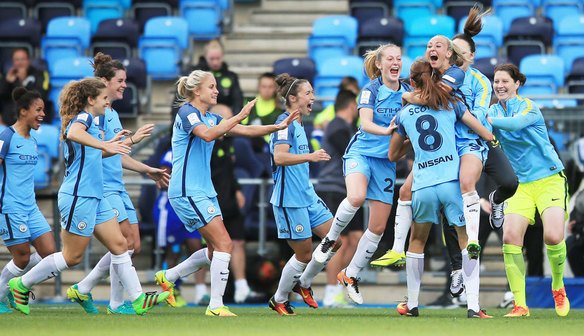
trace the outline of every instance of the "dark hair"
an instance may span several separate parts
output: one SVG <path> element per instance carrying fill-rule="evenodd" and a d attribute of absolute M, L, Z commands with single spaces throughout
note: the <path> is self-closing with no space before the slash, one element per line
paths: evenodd
<path fill-rule="evenodd" d="M 359 90 L 359 84 L 356 78 L 352 76 L 346 76 L 344 77 L 343 77 L 339 85 L 339 89 L 342 90 L 347 90 L 351 91 L 351 88 L 354 87 L 358 90 L 355 94 L 357 94 Z"/>
<path fill-rule="evenodd" d="M 522 73 L 521 73 L 519 69 L 516 65 L 509 63 L 505 63 L 507 64 L 501 64 L 496 66 L 494 70 L 494 74 L 495 73 L 499 71 L 503 71 L 507 72 L 514 81 L 518 81 L 520 82 L 520 86 L 524 85 L 526 81 L 526 76 Z"/>
<path fill-rule="evenodd" d="M 22 47 L 15 47 L 13 50 L 12 48 L 11 57 L 14 57 L 14 54 L 19 51 L 23 51 L 28 57 L 29 59 L 30 57 L 30 52 L 28 48 Z"/>
<path fill-rule="evenodd" d="M 469 44 L 471 53 L 472 52 L 473 54 L 476 50 L 476 45 L 473 39 L 473 37 L 480 33 L 482 29 L 483 25 L 482 21 L 482 17 L 491 13 L 490 8 L 486 11 L 481 13 L 482 9 L 482 5 L 476 3 L 470 10 L 466 21 L 464 26 L 463 33 L 455 35 L 452 40 L 461 39 L 465 41 Z"/>
<path fill-rule="evenodd" d="M 258 77 L 258 81 L 264 78 L 267 78 L 275 80 L 276 79 L 276 75 L 274 73 L 270 72 L 264 72 Z"/>
<path fill-rule="evenodd" d="M 276 77 L 276 82 L 278 86 L 278 92 L 286 106 L 290 107 L 288 96 L 296 96 L 298 93 L 298 89 L 301 84 L 309 82 L 304 79 L 299 79 L 295 77 L 291 76 L 287 73 L 283 73 Z"/>
<path fill-rule="evenodd" d="M 428 61 L 420 59 L 415 61 L 412 65 L 410 71 L 410 77 L 419 93 L 420 99 L 425 103 L 423 104 L 434 110 L 450 110 L 450 103 L 456 102 L 457 98 L 444 90 L 441 86 L 441 81 L 440 76 L 433 75 L 433 69 Z"/>
<path fill-rule="evenodd" d="M 116 70 L 126 70 L 124 66 L 121 62 L 117 60 L 113 60 L 112 57 L 101 52 L 98 52 L 94 57 L 92 64 L 92 66 L 94 69 L 94 76 L 98 78 L 104 78 L 109 81 L 116 75 Z"/>
<path fill-rule="evenodd" d="M 351 91 L 347 90 L 340 90 L 337 95 L 334 103 L 334 107 L 335 111 L 340 111 L 338 110 L 346 109 L 352 102 L 356 102 L 356 98 L 357 98 L 356 94 Z"/>
<path fill-rule="evenodd" d="M 17 120 L 20 116 L 20 110 L 25 109 L 23 110 L 28 110 L 31 106 L 34 101 L 38 99 L 42 99 L 41 95 L 38 91 L 34 90 L 28 90 L 23 87 L 16 87 L 12 92 L 12 100 L 16 103 L 17 111 Z"/>

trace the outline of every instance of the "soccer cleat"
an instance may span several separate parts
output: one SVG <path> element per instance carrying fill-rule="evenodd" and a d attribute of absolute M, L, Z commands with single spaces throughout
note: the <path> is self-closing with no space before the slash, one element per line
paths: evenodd
<path fill-rule="evenodd" d="M 309 287 L 307 288 L 301 287 L 299 283 L 297 283 L 293 289 L 293 291 L 299 294 L 307 305 L 314 309 L 318 308 L 318 304 L 314 298 L 312 289 Z"/>
<path fill-rule="evenodd" d="M 78 285 L 75 284 L 67 289 L 67 296 L 72 302 L 76 302 L 81 305 L 85 312 L 89 314 L 98 314 L 99 312 L 93 303 L 93 301 L 91 293 L 85 294 L 80 293 L 78 289 Z"/>
<path fill-rule="evenodd" d="M 467 313 L 467 317 L 470 318 L 475 318 L 486 319 L 493 318 L 493 316 L 488 315 L 485 310 L 481 309 L 477 312 L 471 309 L 468 309 Z"/>
<path fill-rule="evenodd" d="M 131 304 L 125 303 L 121 305 L 118 308 L 114 309 L 109 305 L 108 304 L 107 310 L 107 314 L 110 315 L 136 315 L 136 313 L 134 309 Z"/>
<path fill-rule="evenodd" d="M 166 297 L 166 301 L 170 306 L 174 307 L 178 307 L 177 306 L 176 300 L 173 294 L 173 290 L 175 286 L 176 285 L 172 282 L 167 280 L 165 275 L 165 271 L 161 270 L 163 271 L 158 271 L 155 275 L 155 280 L 156 284 L 160 285 L 163 291 L 164 292 L 168 292 L 169 294 L 167 298 Z"/>
<path fill-rule="evenodd" d="M 12 310 L 10 309 L 8 304 L 2 301 L 0 301 L 0 314 L 12 313 Z"/>
<path fill-rule="evenodd" d="M 514 307 L 513 307 L 512 311 L 505 315 L 503 316 L 506 317 L 526 317 L 530 316 L 529 310 L 528 307 L 526 307 L 515 305 L 515 303 L 513 303 Z"/>
<path fill-rule="evenodd" d="M 557 290 L 552 290 L 552 292 L 555 304 L 555 309 L 558 316 L 563 317 L 567 316 L 570 310 L 570 303 L 568 299 L 566 294 L 565 287 L 563 287 Z"/>
<path fill-rule="evenodd" d="M 270 308 L 275 311 L 280 315 L 284 316 L 285 315 L 296 315 L 293 310 L 291 305 L 290 305 L 289 301 L 287 301 L 283 303 L 279 303 L 275 301 L 275 297 L 273 296 L 272 296 L 269 301 L 269 308 Z"/>
<path fill-rule="evenodd" d="M 512 292 L 510 291 L 506 291 L 508 292 L 505 292 L 503 300 L 501 301 L 497 307 L 498 308 L 508 308 L 512 306 L 514 302 L 514 297 Z"/>
<path fill-rule="evenodd" d="M 142 293 L 137 299 L 132 302 L 132 306 L 134 310 L 137 315 L 142 315 L 151 309 L 157 304 L 162 301 L 166 300 L 171 293 L 166 291 L 159 294 L 152 292 Z"/>
<path fill-rule="evenodd" d="M 26 315 L 30 315 L 29 296 L 30 294 L 34 300 L 34 295 L 29 289 L 25 287 L 22 283 L 21 277 L 15 277 L 10 280 L 8 284 L 10 292 L 14 298 L 15 308 L 16 309 Z"/>
<path fill-rule="evenodd" d="M 491 207 L 491 213 L 489 216 L 489 222 L 493 230 L 498 230 L 503 226 L 504 222 L 504 210 L 507 204 L 504 202 L 498 204 L 493 201 L 495 190 L 489 194 L 489 200 Z"/>
<path fill-rule="evenodd" d="M 416 317 L 420 316 L 419 315 L 419 311 L 418 307 L 415 307 L 411 309 L 409 309 L 406 302 L 402 302 L 400 303 L 399 303 L 396 309 L 399 314 L 403 316 Z"/>
<path fill-rule="evenodd" d="M 320 263 L 325 263 L 328 259 L 332 253 L 332 249 L 335 243 L 335 240 L 331 240 L 327 237 L 325 237 L 319 244 L 313 253 L 313 256 L 316 261 Z"/>
<path fill-rule="evenodd" d="M 344 286 L 347 290 L 348 297 L 356 304 L 363 304 L 363 299 L 358 286 L 359 279 L 352 277 L 348 277 L 346 274 L 346 269 L 340 271 L 337 275 L 337 279 L 340 284 Z"/>
<path fill-rule="evenodd" d="M 14 299 L 14 298 L 11 292 L 9 291 L 7 295 L 7 297 L 10 307 L 16 309 L 16 305 Z"/>
<path fill-rule="evenodd" d="M 175 299 L 176 305 L 176 307 L 183 307 L 187 305 L 188 304 L 187 302 L 181 294 L 180 290 L 176 288 L 173 288 L 173 295 Z"/>
<path fill-rule="evenodd" d="M 449 289 L 452 296 L 455 297 L 460 296 L 464 290 L 463 277 L 462 270 L 458 269 L 460 270 L 456 270 L 452 271 L 450 276 L 451 278 L 451 282 L 450 287 Z"/>
<path fill-rule="evenodd" d="M 479 241 L 469 241 L 467 247 L 466 247 L 468 254 L 469 258 L 472 259 L 476 260 L 478 259 L 480 255 L 481 247 L 478 242 Z"/>
<path fill-rule="evenodd" d="M 227 306 L 224 306 L 214 309 L 207 308 L 205 314 L 207 316 L 229 317 L 236 317 L 237 315 L 231 312 Z"/>
<path fill-rule="evenodd" d="M 391 269 L 396 271 L 404 269 L 406 262 L 406 257 L 404 252 L 400 253 L 394 251 L 389 249 L 384 255 L 377 259 L 370 262 L 370 265 L 376 267 L 388 267 Z"/>

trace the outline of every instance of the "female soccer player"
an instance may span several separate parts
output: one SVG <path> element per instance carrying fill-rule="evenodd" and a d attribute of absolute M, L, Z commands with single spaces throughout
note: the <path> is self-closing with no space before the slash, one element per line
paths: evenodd
<path fill-rule="evenodd" d="M 412 204 L 414 224 L 411 235 L 406 264 L 408 288 L 408 301 L 398 305 L 398 311 L 401 315 L 418 316 L 418 301 L 420 285 L 424 264 L 424 249 L 432 224 L 440 224 L 439 212 L 443 210 L 449 224 L 454 226 L 458 234 L 460 248 L 464 249 L 468 243 L 464 220 L 463 205 L 458 177 L 460 159 L 457 153 L 455 134 L 455 124 L 457 119 L 463 122 L 485 138 L 489 138 L 493 135 L 469 112 L 463 102 L 441 88 L 441 80 L 432 74 L 433 70 L 428 61 L 415 61 L 410 72 L 411 84 L 416 88 L 414 94 L 424 105 L 406 105 L 395 120 L 399 130 L 392 137 L 389 152 L 390 160 L 397 161 L 409 146 L 404 146 L 407 135 L 414 150 L 415 156 L 413 171 Z M 490 317 L 480 310 L 478 301 L 479 287 L 479 267 L 472 265 L 472 273 L 462 272 L 465 279 L 468 301 L 468 317 Z M 478 261 L 463 258 L 463 269 Z"/>
<path fill-rule="evenodd" d="M 22 277 L 13 278 L 9 282 L 10 290 L 14 297 L 16 309 L 27 315 L 31 312 L 28 303 L 31 287 L 55 276 L 60 272 L 68 268 L 79 264 L 93 233 L 110 250 L 113 267 L 128 294 L 135 312 L 141 315 L 148 311 L 159 301 L 166 299 L 170 293 L 166 292 L 161 294 L 143 293 L 139 280 L 127 250 L 127 243 L 121 232 L 112 208 L 103 197 L 103 180 L 102 155 L 129 154 L 130 148 L 119 141 L 122 136 L 126 135 L 128 131 L 122 131 L 113 139 L 107 142 L 101 141 L 102 135 L 95 120 L 102 114 L 109 105 L 105 84 L 98 79 L 88 78 L 78 81 L 73 81 L 65 86 L 60 96 L 62 128 L 62 138 L 65 142 L 64 151 L 66 166 L 65 176 L 58 195 L 58 202 L 61 218 L 63 250 L 46 257 Z"/>
<path fill-rule="evenodd" d="M 310 115 L 315 97 L 311 84 L 306 80 L 293 77 L 285 73 L 275 78 L 288 111 L 278 117 L 278 122 L 285 120 L 291 115 L 290 111 L 299 111 L 301 116 L 286 129 L 279 131 L 271 137 L 270 148 L 272 156 L 272 168 L 275 184 L 270 202 L 272 205 L 280 239 L 286 239 L 294 254 L 284 266 L 276 294 L 269 300 L 269 307 L 282 315 L 295 315 L 287 299 L 292 289 L 301 295 L 305 303 L 316 309 L 318 305 L 312 296 L 311 284 L 314 277 L 323 269 L 326 262 L 318 261 L 312 258 L 312 237 L 313 233 L 322 238 L 329 232 L 333 216 L 322 200 L 317 196 L 309 177 L 309 162 L 330 161 L 330 155 L 322 148 L 310 154 L 307 137 L 302 124 L 302 117 Z M 340 242 L 334 245 L 330 256 L 340 247 Z"/>
<path fill-rule="evenodd" d="M 513 311 L 504 316 L 509 317 L 529 316 L 529 310 L 526 304 L 525 293 L 525 266 L 522 252 L 523 240 L 528 225 L 534 224 L 535 209 L 539 210 L 544 228 L 544 238 L 552 274 L 552 293 L 555 303 L 556 313 L 560 316 L 568 316 L 570 305 L 563 283 L 563 275 L 566 256 L 566 246 L 564 240 L 564 224 L 567 217 L 566 207 L 568 198 L 566 177 L 563 172 L 564 167 L 550 142 L 543 116 L 538 108 L 531 100 L 517 95 L 518 88 L 525 83 L 526 78 L 514 64 L 504 64 L 496 67 L 493 88 L 499 102 L 490 107 L 488 120 L 492 125 L 502 147 L 519 179 L 519 185 L 516 192 L 507 202 L 503 240 L 503 250 L 506 274 L 515 299 Z"/>
<path fill-rule="evenodd" d="M 319 262 L 325 262 L 333 246 L 342 231 L 350 221 L 367 198 L 369 202 L 370 215 L 368 229 L 364 232 L 356 251 L 348 267 L 337 275 L 337 279 L 347 290 L 349 298 L 357 304 L 364 303 L 358 285 L 358 275 L 376 250 L 385 229 L 391 210 L 395 177 L 395 164 L 388 160 L 388 142 L 390 138 L 390 121 L 402 107 L 402 94 L 410 90 L 410 86 L 399 81 L 402 64 L 400 47 L 392 44 L 387 44 L 367 53 L 364 64 L 366 72 L 371 80 L 362 90 L 358 100 L 358 105 L 361 124 L 359 131 L 351 139 L 344 156 L 344 171 L 348 196 L 339 205 L 329 232 L 314 252 L 315 259 Z"/>
<path fill-rule="evenodd" d="M 17 108 L 17 120 L 14 125 L 4 130 L 0 135 L 0 190 L 0 231 L 5 244 L 10 252 L 13 258 L 3 269 L 0 276 L 0 313 L 12 313 L 4 301 L 8 294 L 8 281 L 12 278 L 23 275 L 45 257 L 55 252 L 54 237 L 51 228 L 37 206 L 34 190 L 34 171 L 38 158 L 37 141 L 31 134 L 31 129 L 38 129 L 45 115 L 43 99 L 37 91 L 31 91 L 21 87 L 12 90 L 12 98 Z M 31 254 L 30 248 L 31 243 L 37 252 Z"/>
<path fill-rule="evenodd" d="M 104 197 L 112 207 L 119 223 L 121 231 L 128 243 L 128 252 L 131 258 L 135 251 L 140 251 L 140 239 L 138 221 L 134 207 L 124 185 L 122 167 L 147 175 L 159 184 L 164 186 L 168 184 L 169 175 L 161 169 L 150 167 L 126 155 L 114 155 L 103 159 Z M 123 304 L 123 289 L 116 273 L 111 270 L 111 253 L 107 252 L 100 260 L 92 270 L 84 279 L 67 290 L 67 297 L 71 300 L 80 304 L 87 313 L 95 314 L 99 312 L 93 304 L 91 290 L 104 278 L 109 274 L 111 275 L 111 290 L 110 303 L 107 309 L 108 314 L 134 314 L 133 307 Z M 106 86 L 106 93 L 110 102 L 122 99 L 126 83 L 126 70 L 122 63 L 101 52 L 95 55 L 93 63 L 95 77 L 101 80 Z M 99 124 L 102 128 L 105 142 L 113 139 L 119 131 L 123 129 L 117 112 L 110 106 L 105 109 L 105 114 L 99 117 Z M 125 138 L 122 142 L 129 147 L 138 143 L 151 134 L 154 124 L 147 124 L 139 129 L 132 135 Z"/>
<path fill-rule="evenodd" d="M 211 180 L 210 161 L 214 140 L 226 134 L 252 137 L 261 136 L 286 128 L 299 114 L 293 113 L 279 124 L 262 126 L 258 125 L 245 126 L 238 124 L 248 116 L 256 100 L 251 101 L 236 115 L 228 119 L 223 119 L 219 116 L 208 111 L 210 107 L 217 104 L 218 88 L 212 73 L 199 70 L 195 70 L 187 76 L 182 76 L 177 82 L 177 90 L 180 99 L 183 103 L 175 119 L 172 138 L 173 168 L 168 191 L 169 201 L 188 231 L 198 230 L 206 241 L 208 247 L 195 252 L 187 259 L 173 268 L 155 273 L 155 280 L 166 291 L 172 290 L 175 281 L 196 271 L 204 265 L 210 264 L 211 282 L 211 299 L 205 314 L 209 316 L 236 316 L 223 303 L 223 297 L 229 273 L 228 265 L 231 258 L 232 243 L 223 223 L 216 193 Z M 175 305 L 174 297 L 170 295 L 167 301 L 171 306 Z"/>

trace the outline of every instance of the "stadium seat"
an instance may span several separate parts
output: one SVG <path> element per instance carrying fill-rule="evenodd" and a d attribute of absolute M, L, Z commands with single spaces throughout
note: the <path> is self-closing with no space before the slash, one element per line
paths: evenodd
<path fill-rule="evenodd" d="M 424 16 L 431 16 L 436 14 L 436 9 L 442 7 L 442 0 L 394 0 L 394 4 L 395 16 L 399 18 L 404 22 L 408 22 Z"/>
<path fill-rule="evenodd" d="M 356 46 L 357 36 L 357 23 L 356 19 L 349 16 L 328 16 L 322 17 L 314 21 L 312 33 L 308 40 L 309 57 L 316 63 L 317 69 L 320 69 L 321 64 L 330 58 L 349 55 L 352 49 Z"/>
<path fill-rule="evenodd" d="M 138 58 L 128 58 L 121 61 L 126 69 L 126 73 L 127 81 L 135 85 L 140 90 L 147 88 L 148 84 L 148 78 L 145 64 L 143 60 Z"/>
<path fill-rule="evenodd" d="M 410 69 L 414 61 L 414 60 L 405 55 L 403 56 L 402 57 L 402 69 L 400 74 L 400 78 L 405 79 L 409 79 L 410 73 Z"/>
<path fill-rule="evenodd" d="M 7 1 L 2 1 L 0 4 L 0 21 L 8 20 L 13 19 L 23 19 L 27 18 L 27 9 L 25 5 L 21 3 L 17 2 Z"/>
<path fill-rule="evenodd" d="M 56 126 L 48 124 L 42 124 L 38 130 L 31 130 L 31 133 L 36 140 L 39 147 L 43 146 L 44 149 L 51 159 L 55 160 L 60 157 L 60 138 L 60 128 Z"/>
<path fill-rule="evenodd" d="M 502 20 L 503 24 L 503 31 L 505 35 L 510 28 L 512 21 L 517 18 L 522 17 L 535 16 L 535 7 L 531 0 L 493 0 L 493 7 L 496 15 Z"/>
<path fill-rule="evenodd" d="M 528 78 L 528 80 L 525 85 L 520 88 L 520 93 L 525 95 L 534 94 L 552 94 L 557 93 L 559 88 L 563 86 L 565 78 L 564 73 L 564 61 L 559 56 L 551 55 L 530 55 L 522 59 L 519 67 L 521 72 Z"/>
<path fill-rule="evenodd" d="M 379 17 L 368 20 L 359 26 L 359 34 L 357 46 L 359 55 L 364 55 L 365 52 L 370 49 L 376 49 L 380 44 L 393 43 L 400 46 L 403 44 L 404 29 L 402 21 L 396 18 L 390 17 Z"/>
<path fill-rule="evenodd" d="M 284 73 L 287 73 L 295 77 L 305 79 L 309 81 L 310 83 L 314 83 L 314 78 L 316 74 L 316 67 L 314 62 L 309 58 L 284 58 L 278 60 L 274 62 L 273 67 L 273 72 L 277 75 Z"/>
<path fill-rule="evenodd" d="M 466 17 L 468 14 L 470 9 L 475 5 L 476 1 L 464 0 L 446 0 L 444 4 L 445 14 L 455 19 L 455 24 L 458 26 L 462 18 Z"/>
<path fill-rule="evenodd" d="M 180 15 L 185 19 L 188 24 L 188 31 L 191 38 L 198 41 L 204 41 L 214 39 L 221 35 L 221 26 L 222 10 L 219 4 L 216 0 L 180 0 L 179 4 L 180 10 Z"/>
<path fill-rule="evenodd" d="M 483 27 L 480 33 L 472 38 L 475 42 L 476 48 L 475 54 L 484 57 L 495 57 L 498 53 L 498 48 L 502 46 L 503 42 L 503 24 L 500 18 L 494 15 L 482 17 Z M 459 33 L 463 33 L 467 17 L 460 20 L 458 29 Z"/>
<path fill-rule="evenodd" d="M 568 91 L 570 93 L 584 93 L 584 57 L 579 57 L 574 60 L 572 65 L 571 70 L 566 79 Z"/>
<path fill-rule="evenodd" d="M 58 60 L 75 57 L 83 56 L 90 43 L 90 23 L 85 18 L 77 17 L 59 17 L 51 20 L 48 25 L 47 30 L 47 34 L 43 38 L 41 43 L 42 55 L 49 65 L 49 71 L 55 65 Z"/>
<path fill-rule="evenodd" d="M 323 63 L 321 69 L 319 70 L 314 82 L 314 88 L 316 96 L 324 100 L 323 107 L 330 105 L 334 100 L 338 92 L 338 87 L 343 77 L 350 76 L 357 78 L 359 81 L 359 86 L 362 87 L 365 83 L 365 79 L 363 67 L 363 58 L 356 56 L 342 56 L 340 57 L 330 58 Z M 357 75 L 361 73 L 361 77 Z"/>
<path fill-rule="evenodd" d="M 175 79 L 180 73 L 180 64 L 183 50 L 188 49 L 188 24 L 182 17 L 156 17 L 149 20 L 146 24 L 144 34 L 139 40 L 139 50 L 140 58 L 144 60 L 146 64 L 147 72 L 156 80 L 162 80 Z"/>
<path fill-rule="evenodd" d="M 581 0 L 543 0 L 542 5 L 542 15 L 549 18 L 553 21 L 554 27 L 556 31 L 558 30 L 561 22 L 565 17 L 576 15 L 584 15 L 584 2 Z"/>
<path fill-rule="evenodd" d="M 114 101 L 112 103 L 112 108 L 116 110 L 121 118 L 125 118 L 136 117 L 139 112 L 139 93 L 137 87 L 132 83 L 128 82 L 125 91 L 124 89 L 123 99 Z"/>
<path fill-rule="evenodd" d="M 107 19 L 100 22 L 97 32 L 92 36 L 92 43 L 89 54 L 94 55 L 99 51 L 103 52 L 110 55 L 115 59 L 123 59 L 132 57 L 132 50 L 137 47 L 137 43 L 139 35 L 139 28 L 137 23 L 132 19 Z"/>
<path fill-rule="evenodd" d="M 6 63 L 11 62 L 12 48 L 19 47 L 27 48 L 31 57 L 33 57 L 35 48 L 39 45 L 41 34 L 41 28 L 39 23 L 33 19 L 12 19 L 0 21 L 0 71 L 4 70 Z"/>
<path fill-rule="evenodd" d="M 472 66 L 478 70 L 486 76 L 492 83 L 494 76 L 494 68 L 498 65 L 502 64 L 509 63 L 509 59 L 502 57 L 488 57 L 486 58 L 477 58 Z"/>
<path fill-rule="evenodd" d="M 439 34 L 449 37 L 453 36 L 455 30 L 454 23 L 454 19 L 450 17 L 442 15 L 431 16 L 421 17 L 405 23 L 406 36 L 404 40 L 404 46 L 407 51 L 407 56 L 413 59 L 424 55 L 428 41 L 434 36 Z"/>
<path fill-rule="evenodd" d="M 159 2 L 141 1 L 135 1 L 131 9 L 131 15 L 138 24 L 141 33 L 142 31 L 143 33 L 146 22 L 150 19 L 155 17 L 168 16 L 172 16 L 172 9 L 170 5 L 166 3 Z"/>
<path fill-rule="evenodd" d="M 364 23 L 374 18 L 388 17 L 390 13 L 390 9 L 386 1 L 378 0 L 353 0 L 349 2 L 350 14 L 353 17 L 357 19 L 359 27 Z"/>
<path fill-rule="evenodd" d="M 514 20 L 506 37 L 506 41 L 504 47 L 508 58 L 515 64 L 519 64 L 521 59 L 527 55 L 538 54 L 546 54 L 546 47 L 551 45 L 553 34 L 553 25 L 550 19 L 543 17 L 525 17 L 523 18 L 518 18 Z"/>
<path fill-rule="evenodd" d="M 584 56 L 584 15 L 573 15 L 564 18 L 560 23 L 553 42 L 554 46 L 554 50 L 557 55 L 564 59 L 566 68 L 566 72 L 570 72 L 570 68 L 575 58 Z"/>
<path fill-rule="evenodd" d="M 93 77 L 93 69 L 91 65 L 92 60 L 94 59 L 82 57 L 76 57 L 72 58 L 65 58 L 56 60 L 54 65 L 49 69 L 50 73 L 50 85 L 49 98 L 53 103 L 55 113 L 58 114 L 59 109 L 58 100 L 59 95 L 63 87 L 72 80 L 78 80 L 87 77 Z M 53 122 L 57 122 L 57 117 Z"/>
<path fill-rule="evenodd" d="M 76 12 L 74 5 L 69 2 L 43 1 L 38 1 L 33 9 L 33 17 L 40 21 L 43 34 L 44 32 L 45 34 L 49 21 L 56 17 L 60 17 L 75 16 Z"/>
<path fill-rule="evenodd" d="M 575 107 L 578 105 L 576 99 L 572 99 L 568 98 L 569 99 L 533 99 L 534 103 L 540 108 L 550 108 L 561 109 L 566 108 Z"/>
<path fill-rule="evenodd" d="M 83 12 L 85 17 L 89 20 L 91 27 L 91 32 L 92 34 L 96 32 L 98 28 L 100 22 L 106 19 L 113 19 L 122 18 L 124 15 L 124 9 L 121 0 L 83 0 Z"/>

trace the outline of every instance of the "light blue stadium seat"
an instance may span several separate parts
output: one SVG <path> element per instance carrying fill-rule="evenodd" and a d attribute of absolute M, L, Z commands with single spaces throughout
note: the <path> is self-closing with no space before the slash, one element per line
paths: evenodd
<path fill-rule="evenodd" d="M 59 108 L 58 102 L 59 95 L 63 87 L 72 80 L 78 80 L 87 77 L 93 77 L 93 69 L 90 63 L 93 59 L 82 57 L 75 57 L 73 58 L 68 58 L 57 60 L 50 71 L 50 84 L 51 88 L 49 92 L 49 98 L 53 103 L 55 112 L 58 116 Z M 56 116 L 55 123 L 60 122 Z"/>
<path fill-rule="evenodd" d="M 559 109 L 566 108 L 577 107 L 578 104 L 576 99 L 533 99 L 533 101 L 540 109 L 543 108 L 554 108 Z"/>
<path fill-rule="evenodd" d="M 209 40 L 217 38 L 221 35 L 221 20 L 223 11 L 218 0 L 181 0 L 179 4 L 181 16 L 187 21 L 189 36 L 195 40 Z"/>
<path fill-rule="evenodd" d="M 553 94 L 558 92 L 558 89 L 564 85 L 565 78 L 564 67 L 564 61 L 559 56 L 553 55 L 529 55 L 522 59 L 519 67 L 521 72 L 527 77 L 527 83 L 519 89 L 521 95 L 540 94 Z"/>
<path fill-rule="evenodd" d="M 565 63 L 565 69 L 567 73 L 570 72 L 573 62 L 576 58 L 584 56 L 584 15 L 573 15 L 564 18 L 560 23 L 556 32 L 553 42 L 555 53 L 563 59 Z"/>
<path fill-rule="evenodd" d="M 156 17 L 147 21 L 143 35 L 139 41 L 139 49 L 140 57 L 145 61 L 148 74 L 155 80 L 160 80 L 175 79 L 180 73 L 180 64 L 183 51 L 188 48 L 188 24 L 184 18 L 168 16 L 166 17 Z"/>
<path fill-rule="evenodd" d="M 83 12 L 85 17 L 90 21 L 91 29 L 92 34 L 96 32 L 100 22 L 107 19 L 113 19 L 122 18 L 124 15 L 124 8 L 121 0 L 83 0 Z"/>
<path fill-rule="evenodd" d="M 407 56 L 403 55 L 402 58 L 402 69 L 400 74 L 400 78 L 404 79 L 408 79 L 410 75 L 410 69 L 414 61 L 414 60 Z"/>
<path fill-rule="evenodd" d="M 361 87 L 365 84 L 366 78 L 363 74 L 364 72 L 363 65 L 363 58 L 356 56 L 342 56 L 329 59 L 324 62 L 315 79 L 314 84 L 315 96 L 327 98 L 327 99 L 323 104 L 324 108 L 334 102 L 334 98 L 338 92 L 338 87 L 343 77 L 350 76 L 357 78 Z M 357 74 L 362 74 L 361 77 Z"/>
<path fill-rule="evenodd" d="M 503 21 L 497 16 L 493 15 L 489 15 L 482 18 L 483 27 L 480 33 L 473 38 L 476 46 L 475 54 L 481 57 L 496 57 L 498 53 L 498 48 L 502 46 L 503 42 Z M 467 19 L 466 16 L 460 20 L 458 30 L 459 34 L 464 32 L 464 25 Z"/>
<path fill-rule="evenodd" d="M 554 26 L 554 30 L 558 31 L 561 21 L 565 18 L 569 16 L 578 15 L 576 14 L 583 15 L 584 13 L 584 2 L 581 0 L 543 0 L 542 5 L 542 15 L 549 18 L 553 21 Z"/>
<path fill-rule="evenodd" d="M 436 9 L 442 7 L 442 0 L 394 0 L 393 6 L 395 10 L 395 16 L 401 19 L 405 23 L 416 19 L 417 18 L 436 14 Z"/>
<path fill-rule="evenodd" d="M 48 24 L 46 36 L 42 38 L 41 46 L 42 54 L 48 65 L 50 72 L 58 60 L 75 57 L 83 56 L 90 43 L 90 38 L 91 34 L 89 21 L 84 18 L 78 17 L 58 17 L 51 20 Z"/>
<path fill-rule="evenodd" d="M 309 56 L 316 64 L 318 70 L 326 60 L 332 58 L 339 56 L 344 56 L 349 55 L 352 49 L 356 46 L 357 36 L 357 21 L 354 17 L 340 15 L 338 16 L 325 16 L 314 21 L 312 33 L 308 40 Z"/>
<path fill-rule="evenodd" d="M 60 135 L 60 128 L 54 125 L 46 124 L 42 124 L 38 130 L 31 130 L 31 134 L 36 140 L 39 147 L 39 152 L 42 145 L 43 147 L 51 159 L 57 159 L 60 155 L 60 151 L 59 147 L 60 141 L 59 139 Z"/>
<path fill-rule="evenodd" d="M 455 30 L 455 22 L 453 18 L 442 15 L 421 17 L 405 23 L 406 36 L 404 40 L 404 46 L 407 50 L 407 56 L 413 59 L 424 55 L 428 42 L 434 35 L 444 35 L 447 37 L 453 37 Z"/>
<path fill-rule="evenodd" d="M 510 27 L 513 20 L 520 17 L 535 16 L 535 10 L 536 6 L 532 2 L 531 0 L 493 0 L 492 6 L 493 6 L 496 15 L 502 20 L 503 26 L 503 33 L 506 34 Z"/>

